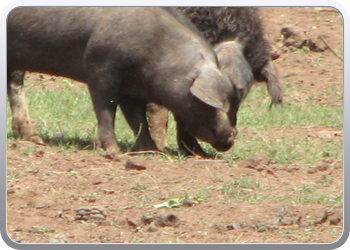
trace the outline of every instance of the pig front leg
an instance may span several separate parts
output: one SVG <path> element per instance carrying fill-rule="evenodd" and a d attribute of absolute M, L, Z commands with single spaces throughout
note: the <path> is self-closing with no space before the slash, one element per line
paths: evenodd
<path fill-rule="evenodd" d="M 23 86 L 23 79 L 26 71 L 17 70 L 12 71 L 7 71 L 7 93 L 10 104 L 11 111 L 12 115 L 12 128 L 13 132 L 16 137 L 22 137 L 23 140 L 31 141 L 38 144 L 44 144 L 43 139 L 35 132 L 35 128 L 32 121 L 30 119 L 27 105 L 24 91 Z"/>
<path fill-rule="evenodd" d="M 120 103 L 120 107 L 127 121 L 133 132 L 136 137 L 136 141 L 135 145 L 132 150 L 135 151 L 160 151 L 157 147 L 150 134 L 148 122 L 146 116 L 146 103 L 142 101 L 124 96 L 121 99 Z"/>
<path fill-rule="evenodd" d="M 211 156 L 205 152 L 199 144 L 196 138 L 194 137 L 185 130 L 183 125 L 182 124 L 179 120 L 175 118 L 177 122 L 177 142 L 180 150 L 184 151 L 186 155 L 196 155 L 200 156 L 204 158 L 208 158 Z"/>

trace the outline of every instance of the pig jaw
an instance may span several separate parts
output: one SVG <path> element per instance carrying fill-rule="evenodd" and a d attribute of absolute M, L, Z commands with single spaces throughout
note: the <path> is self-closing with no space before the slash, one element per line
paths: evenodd
<path fill-rule="evenodd" d="M 231 122 L 232 119 L 229 119 L 229 114 L 221 110 L 217 109 L 216 111 L 217 113 L 215 119 L 210 120 L 210 124 L 206 124 L 205 126 L 201 127 L 192 127 L 192 129 L 188 128 L 188 132 L 193 136 L 203 141 L 209 143 L 213 147 L 220 152 L 228 151 L 234 144 L 234 140 L 238 132 L 236 128 L 235 129 L 236 122 Z M 197 124 L 198 126 L 198 121 Z"/>
<path fill-rule="evenodd" d="M 212 148 L 213 147 L 220 152 L 224 152 L 229 150 L 234 144 L 234 140 L 237 134 L 238 133 L 236 128 L 232 128 L 234 129 L 229 133 L 226 135 L 222 136 L 215 141 L 216 142 L 211 143 Z"/>
<path fill-rule="evenodd" d="M 224 152 L 229 150 L 234 144 L 234 140 L 237 135 L 238 131 L 235 126 L 236 125 L 236 121 L 233 122 L 233 125 L 230 121 L 226 112 L 220 111 L 218 114 L 218 122 L 214 135 L 215 140 L 211 144 L 214 148 L 220 152 Z"/>

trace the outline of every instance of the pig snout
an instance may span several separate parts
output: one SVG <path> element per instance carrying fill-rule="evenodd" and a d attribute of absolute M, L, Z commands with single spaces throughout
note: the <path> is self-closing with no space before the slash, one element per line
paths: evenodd
<path fill-rule="evenodd" d="M 238 130 L 235 128 L 233 128 L 233 130 L 225 136 L 221 136 L 217 141 L 211 144 L 215 149 L 221 152 L 224 152 L 229 150 L 234 144 L 234 140 L 238 133 Z"/>

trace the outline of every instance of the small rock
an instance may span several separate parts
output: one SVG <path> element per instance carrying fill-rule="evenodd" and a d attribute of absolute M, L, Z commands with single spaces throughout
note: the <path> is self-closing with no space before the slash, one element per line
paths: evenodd
<path fill-rule="evenodd" d="M 101 214 L 91 214 L 90 217 L 97 220 L 105 220 L 105 216 L 104 216 Z"/>
<path fill-rule="evenodd" d="M 257 228 L 257 232 L 264 232 L 268 230 L 267 227 L 263 226 L 259 226 L 261 227 Z"/>
<path fill-rule="evenodd" d="M 227 229 L 227 228 L 219 224 L 214 223 L 213 225 L 212 223 L 212 227 L 216 232 L 220 233 L 224 233 Z"/>
<path fill-rule="evenodd" d="M 318 166 L 317 165 L 317 169 L 320 171 L 324 171 L 328 170 L 330 166 L 328 165 L 330 164 L 323 164 Z"/>
<path fill-rule="evenodd" d="M 322 154 L 323 157 L 330 157 L 330 153 L 326 151 L 325 150 Z"/>
<path fill-rule="evenodd" d="M 24 230 L 22 227 L 18 226 L 15 230 L 14 228 L 14 232 L 23 232 Z"/>
<path fill-rule="evenodd" d="M 153 216 L 143 216 L 145 215 L 141 216 L 141 220 L 144 225 L 151 224 L 149 223 L 153 222 L 154 218 Z"/>
<path fill-rule="evenodd" d="M 87 214 L 89 214 L 89 212 L 85 210 L 81 210 L 77 212 L 77 215 L 83 216 Z"/>
<path fill-rule="evenodd" d="M 102 183 L 102 180 L 96 180 L 92 182 L 93 185 L 97 185 Z"/>
<path fill-rule="evenodd" d="M 95 222 L 95 223 L 100 226 L 109 226 L 112 224 L 108 221 L 100 220 L 98 221 Z"/>
<path fill-rule="evenodd" d="M 75 212 L 79 212 L 80 210 L 84 210 L 88 211 L 92 210 L 90 208 L 82 207 L 80 208 L 74 209 Z"/>
<path fill-rule="evenodd" d="M 335 225 L 339 224 L 339 223 L 341 219 L 337 216 L 334 216 L 329 218 L 330 225 Z"/>
<path fill-rule="evenodd" d="M 119 239 L 114 239 L 104 238 L 100 237 L 100 243 L 124 243 L 124 241 L 120 239 L 118 240 Z"/>
<path fill-rule="evenodd" d="M 182 206 L 189 207 L 193 206 L 197 204 L 195 201 L 192 201 L 187 199 L 183 201 L 182 202 Z"/>
<path fill-rule="evenodd" d="M 333 158 L 328 158 L 321 160 L 325 163 L 331 164 L 336 161 L 335 160 L 334 158 Z"/>
<path fill-rule="evenodd" d="M 290 173 L 294 171 L 297 171 L 301 168 L 295 167 L 290 167 L 292 168 L 287 168 L 286 171 Z"/>
<path fill-rule="evenodd" d="M 7 195 L 14 194 L 15 192 L 15 190 L 11 188 L 10 188 L 8 189 L 7 190 Z"/>
<path fill-rule="evenodd" d="M 86 220 L 83 216 L 79 215 L 78 214 L 75 218 L 74 216 L 74 220 Z"/>
<path fill-rule="evenodd" d="M 96 211 L 101 213 L 106 212 L 102 209 L 97 207 L 95 207 L 91 209 L 92 212 L 96 212 Z"/>
<path fill-rule="evenodd" d="M 93 203 L 91 202 L 96 202 L 96 198 L 94 197 L 89 197 L 88 196 L 87 201 Z"/>
<path fill-rule="evenodd" d="M 35 153 L 35 156 L 38 157 L 43 157 L 43 156 L 45 152 L 41 150 L 37 150 Z"/>
<path fill-rule="evenodd" d="M 61 235 L 59 235 L 55 236 L 56 237 L 50 239 L 50 243 L 67 243 L 67 240 L 65 236 Z"/>
<path fill-rule="evenodd" d="M 136 223 L 128 218 L 126 218 L 126 221 L 128 225 L 129 226 L 133 228 L 137 228 L 138 226 Z"/>
<path fill-rule="evenodd" d="M 156 216 L 155 221 L 155 225 L 160 227 L 173 226 L 177 226 L 180 222 L 179 218 L 175 214 L 171 213 L 170 214 L 164 215 L 160 215 Z"/>
<path fill-rule="evenodd" d="M 334 169 L 339 169 L 343 168 L 343 161 L 337 161 L 334 166 Z"/>
<path fill-rule="evenodd" d="M 53 217 L 58 218 L 62 218 L 63 214 L 63 212 L 61 211 L 59 212 Z"/>
<path fill-rule="evenodd" d="M 148 227 L 146 231 L 149 232 L 155 232 L 159 230 L 155 227 L 151 226 L 149 227 Z"/>
<path fill-rule="evenodd" d="M 113 194 L 116 192 L 113 190 L 103 190 L 103 193 L 109 195 L 109 194 Z"/>
<path fill-rule="evenodd" d="M 281 219 L 279 222 L 280 225 L 292 225 L 293 224 L 293 220 L 289 218 L 283 218 L 285 219 Z"/>
<path fill-rule="evenodd" d="M 45 208 L 50 206 L 46 204 L 39 204 L 35 206 L 36 209 L 40 209 Z"/>
<path fill-rule="evenodd" d="M 308 174 L 315 174 L 317 172 L 317 168 L 315 167 L 310 167 L 307 171 Z"/>
<path fill-rule="evenodd" d="M 142 170 L 146 170 L 147 168 L 145 166 L 133 163 L 131 160 L 127 160 L 126 164 L 125 165 L 125 169 L 128 170 L 138 170 L 138 171 Z"/>
<path fill-rule="evenodd" d="M 39 172 L 37 169 L 28 168 L 23 172 L 31 174 L 35 174 Z"/>
<path fill-rule="evenodd" d="M 280 218 L 276 218 L 272 219 L 266 222 L 266 224 L 273 225 L 278 225 L 280 222 Z"/>

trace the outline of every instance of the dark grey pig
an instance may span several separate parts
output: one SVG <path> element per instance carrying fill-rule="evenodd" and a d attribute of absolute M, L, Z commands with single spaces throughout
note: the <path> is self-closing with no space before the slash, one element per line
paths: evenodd
<path fill-rule="evenodd" d="M 196 27 L 198 31 L 213 47 L 217 56 L 221 72 L 230 79 L 231 83 L 237 88 L 239 100 L 241 103 L 249 92 L 254 81 L 265 81 L 273 104 L 282 104 L 283 100 L 282 89 L 280 84 L 277 70 L 272 61 L 272 56 L 270 52 L 270 45 L 264 36 L 264 31 L 258 8 L 248 7 L 177 7 L 176 9 L 180 12 Z M 158 147 L 163 150 L 166 147 L 167 113 L 163 108 L 153 104 L 148 104 L 148 110 L 151 133 Z M 204 156 L 206 155 L 194 138 L 184 131 L 180 127 L 177 134 L 179 147 L 187 152 L 188 154 L 193 153 Z"/>
<path fill-rule="evenodd" d="M 182 24 L 178 15 L 173 10 L 164 8 L 136 7 L 20 7 L 11 11 L 8 17 L 7 28 L 8 94 L 13 114 L 13 128 L 25 138 L 40 142 L 31 123 L 21 91 L 23 83 L 23 71 L 28 70 L 65 76 L 88 84 L 98 122 L 96 141 L 98 145 L 114 156 L 119 150 L 114 132 L 115 113 L 117 105 L 123 103 L 123 113 L 132 114 L 128 121 L 133 126 L 141 129 L 137 143 L 140 149 L 154 150 L 156 147 L 149 134 L 146 116 L 146 103 L 152 102 L 162 105 L 173 112 L 183 131 L 194 137 L 209 143 L 219 151 L 227 150 L 233 145 L 235 133 L 236 111 L 234 103 L 236 99 L 236 91 L 226 76 L 222 75 L 218 68 L 215 55 L 210 46 L 190 28 Z"/>

